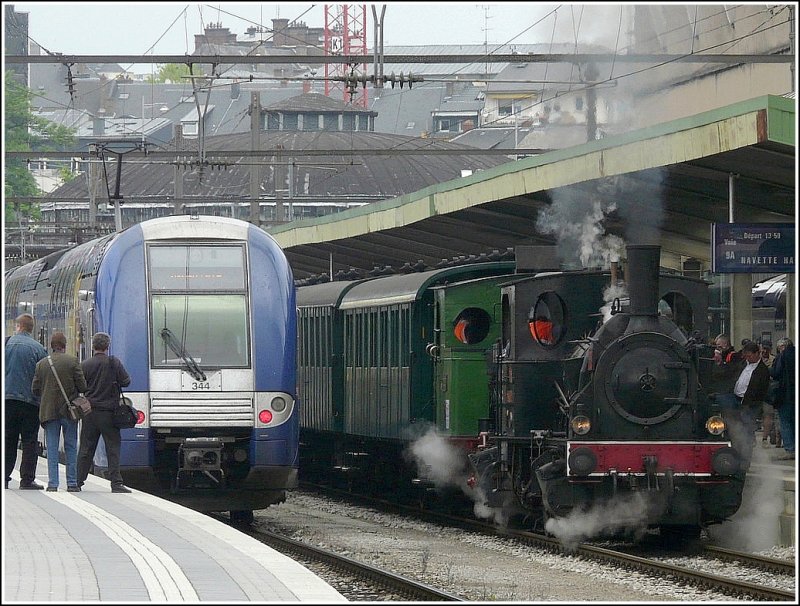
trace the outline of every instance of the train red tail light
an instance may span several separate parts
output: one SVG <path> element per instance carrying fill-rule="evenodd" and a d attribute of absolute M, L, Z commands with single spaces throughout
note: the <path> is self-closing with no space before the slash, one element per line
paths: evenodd
<path fill-rule="evenodd" d="M 264 424 L 268 424 L 272 421 L 273 415 L 271 411 L 267 410 L 263 410 L 259 412 L 259 421 Z"/>
<path fill-rule="evenodd" d="M 137 410 L 136 415 L 136 424 L 139 425 L 145 422 L 145 415 L 143 411 L 139 410 Z"/>

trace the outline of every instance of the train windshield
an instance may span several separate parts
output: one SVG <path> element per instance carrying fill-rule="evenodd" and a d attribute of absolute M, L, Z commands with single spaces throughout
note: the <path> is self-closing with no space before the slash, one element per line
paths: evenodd
<path fill-rule="evenodd" d="M 250 355 L 244 247 L 240 245 L 154 245 L 149 248 L 150 280 L 150 301 L 152 361 L 154 367 L 170 367 L 185 368 L 192 374 L 223 367 L 249 367 Z"/>

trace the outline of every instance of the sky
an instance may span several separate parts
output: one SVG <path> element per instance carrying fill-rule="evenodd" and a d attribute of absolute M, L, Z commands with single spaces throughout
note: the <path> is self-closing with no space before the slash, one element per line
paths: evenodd
<path fill-rule="evenodd" d="M 270 27 L 274 16 L 303 21 L 310 27 L 324 27 L 324 5 L 299 2 L 278 4 L 229 2 L 213 4 L 106 2 L 85 3 L 13 2 L 16 12 L 29 12 L 29 37 L 49 51 L 67 54 L 185 54 L 194 51 L 194 34 L 202 33 L 204 24 L 220 22 L 233 33 L 242 35 L 248 27 L 260 24 Z M 588 38 L 601 20 L 607 22 L 611 30 L 617 32 L 620 12 L 618 4 L 557 5 L 528 2 L 504 3 L 446 2 L 387 2 L 384 17 L 384 45 L 445 44 L 530 44 L 550 41 L 555 26 L 561 36 L 570 36 L 573 42 L 575 29 L 579 30 L 581 42 L 594 42 Z M 372 6 L 376 7 L 379 16 L 382 4 L 367 4 L 368 48 L 373 48 Z M 559 6 L 557 14 L 551 12 Z"/>

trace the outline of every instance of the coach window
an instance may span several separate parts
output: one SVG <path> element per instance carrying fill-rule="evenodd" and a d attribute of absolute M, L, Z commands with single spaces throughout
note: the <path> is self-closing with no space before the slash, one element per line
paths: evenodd
<path fill-rule="evenodd" d="M 453 333 L 457 340 L 461 343 L 469 345 L 479 343 L 485 339 L 488 334 L 491 323 L 491 318 L 485 310 L 473 307 L 462 310 L 457 316 L 453 322 Z"/>
<path fill-rule="evenodd" d="M 551 347 L 557 345 L 561 340 L 566 332 L 565 321 L 565 306 L 561 298 L 555 292 L 549 291 L 540 295 L 534 305 L 530 308 L 528 320 L 529 330 L 533 340 L 545 347 Z"/>

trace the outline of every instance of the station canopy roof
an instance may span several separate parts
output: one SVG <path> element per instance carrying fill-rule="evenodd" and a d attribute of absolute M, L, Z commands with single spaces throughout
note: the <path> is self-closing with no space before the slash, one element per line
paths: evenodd
<path fill-rule="evenodd" d="M 730 199 L 734 200 L 734 221 L 740 223 L 795 223 L 796 207 L 795 99 L 764 96 L 701 114 L 511 162 L 395 198 L 319 218 L 296 221 L 267 229 L 285 250 L 297 279 L 345 270 L 372 271 L 389 265 L 396 270 L 407 264 L 429 270 L 457 257 L 501 254 L 520 245 L 556 245 L 566 264 L 597 265 L 598 256 L 622 244 L 660 244 L 664 253 L 710 261 L 712 224 L 729 222 Z"/>

